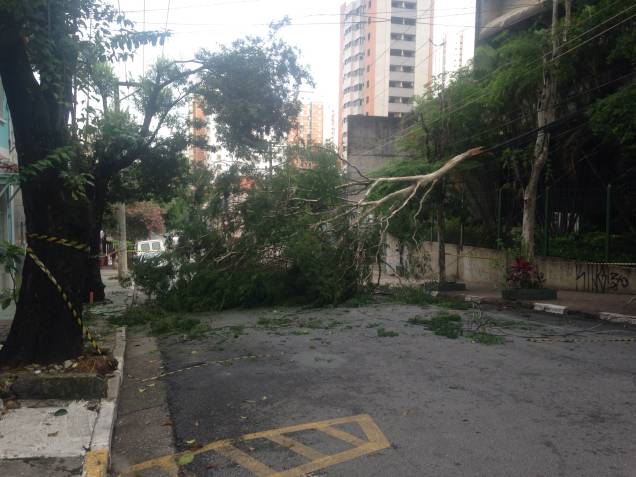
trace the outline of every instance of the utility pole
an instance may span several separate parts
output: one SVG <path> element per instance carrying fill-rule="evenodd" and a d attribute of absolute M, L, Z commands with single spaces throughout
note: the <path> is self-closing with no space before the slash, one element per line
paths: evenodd
<path fill-rule="evenodd" d="M 117 204 L 117 211 L 119 235 L 118 260 L 118 277 L 122 279 L 126 278 L 128 274 L 127 247 L 126 215 L 126 206 L 124 202 Z M 118 83 L 115 89 L 114 95 L 115 109 L 118 113 L 120 110 L 119 88 L 122 83 Z"/>

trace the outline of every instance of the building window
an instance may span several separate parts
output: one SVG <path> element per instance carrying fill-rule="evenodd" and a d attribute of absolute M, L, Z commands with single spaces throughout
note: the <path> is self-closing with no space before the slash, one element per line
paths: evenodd
<path fill-rule="evenodd" d="M 401 65 L 390 65 L 390 71 L 393 72 L 399 72 L 412 73 L 414 72 L 414 68 L 413 66 Z"/>
<path fill-rule="evenodd" d="M 416 25 L 416 19 L 414 18 L 406 18 L 402 17 L 392 16 L 391 19 L 391 24 L 406 25 L 412 26 Z"/>
<path fill-rule="evenodd" d="M 416 37 L 414 34 L 413 34 L 392 33 L 391 34 L 391 38 L 392 40 L 403 41 L 415 41 Z"/>
<path fill-rule="evenodd" d="M 411 50 L 393 49 L 390 50 L 390 55 L 393 56 L 410 57 L 414 57 L 415 55 L 415 51 Z"/>
<path fill-rule="evenodd" d="M 370 99 L 369 98 L 367 95 L 366 100 L 366 104 L 369 104 Z"/>
<path fill-rule="evenodd" d="M 389 81 L 389 86 L 395 88 L 406 88 L 413 89 L 414 87 L 414 83 L 409 81 Z"/>
<path fill-rule="evenodd" d="M 416 4 L 415 2 L 397 1 L 392 1 L 392 7 L 395 8 L 412 9 L 412 10 L 416 9 Z"/>
<path fill-rule="evenodd" d="M 367 88 L 371 87 L 370 86 L 370 82 L 371 81 L 367 80 L 366 85 Z"/>
<path fill-rule="evenodd" d="M 370 72 L 370 65 L 367 65 L 366 70 L 368 72 Z"/>
<path fill-rule="evenodd" d="M 398 104 L 411 104 L 412 102 L 412 97 L 393 96 L 389 96 L 389 103 Z"/>

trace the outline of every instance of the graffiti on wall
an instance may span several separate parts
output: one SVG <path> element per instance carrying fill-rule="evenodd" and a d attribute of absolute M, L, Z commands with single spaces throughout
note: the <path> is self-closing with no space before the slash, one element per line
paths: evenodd
<path fill-rule="evenodd" d="M 628 276 L 612 267 L 607 264 L 599 263 L 577 263 L 576 268 L 576 290 L 581 291 L 597 293 L 605 293 L 616 292 L 630 287 L 630 282 Z"/>

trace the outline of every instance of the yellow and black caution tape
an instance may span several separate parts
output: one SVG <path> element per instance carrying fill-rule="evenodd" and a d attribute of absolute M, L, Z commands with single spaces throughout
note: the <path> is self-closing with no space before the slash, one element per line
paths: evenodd
<path fill-rule="evenodd" d="M 611 342 L 636 342 L 636 337 L 626 338 L 615 337 L 605 338 L 588 338 L 582 337 L 584 338 L 529 338 L 528 341 L 538 343 L 553 343 L 557 342 L 568 343 L 588 343 Z"/>
<path fill-rule="evenodd" d="M 152 377 L 139 380 L 141 383 L 146 382 L 155 381 L 159 379 L 177 374 L 186 371 L 205 367 L 216 364 L 223 365 L 228 365 L 238 361 L 270 358 L 275 355 L 270 354 L 265 355 L 249 355 L 223 360 L 197 363 L 180 369 L 160 374 Z"/>
<path fill-rule="evenodd" d="M 68 247 L 84 252 L 90 252 L 90 246 L 80 242 L 57 237 L 40 234 L 28 234 L 27 237 L 31 239 L 43 241 L 60 245 Z"/>
<path fill-rule="evenodd" d="M 88 339 L 96 352 L 101 355 L 103 353 L 89 329 L 84 324 L 80 315 L 74 307 L 67 294 L 57 280 L 46 266 L 37 256 L 31 247 L 27 247 L 26 251 L 29 256 L 49 279 L 57 289 L 66 305 L 82 331 L 83 335 Z"/>

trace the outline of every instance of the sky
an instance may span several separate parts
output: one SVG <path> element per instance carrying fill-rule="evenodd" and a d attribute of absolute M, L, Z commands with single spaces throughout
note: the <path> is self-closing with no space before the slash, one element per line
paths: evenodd
<path fill-rule="evenodd" d="M 266 35 L 269 22 L 280 20 L 288 14 L 293 23 L 282 31 L 283 39 L 300 48 L 302 64 L 308 65 L 317 86 L 313 91 L 303 91 L 304 98 L 324 102 L 328 109 L 336 109 L 338 102 L 339 48 L 339 25 L 341 0 L 110 0 L 113 4 L 125 12 L 129 19 L 135 21 L 139 30 L 169 30 L 172 34 L 163 47 L 146 47 L 134 60 L 118 67 L 118 73 L 122 78 L 125 74 L 137 76 L 162 53 L 169 58 L 183 60 L 191 58 L 199 48 L 213 49 L 247 35 Z M 446 34 L 447 41 L 447 71 L 457 67 L 459 56 L 458 50 L 460 33 L 464 32 L 464 64 L 472 55 L 474 32 L 474 0 L 436 0 L 435 43 L 440 46 Z M 441 73 L 442 48 L 435 47 L 435 73 Z"/>

